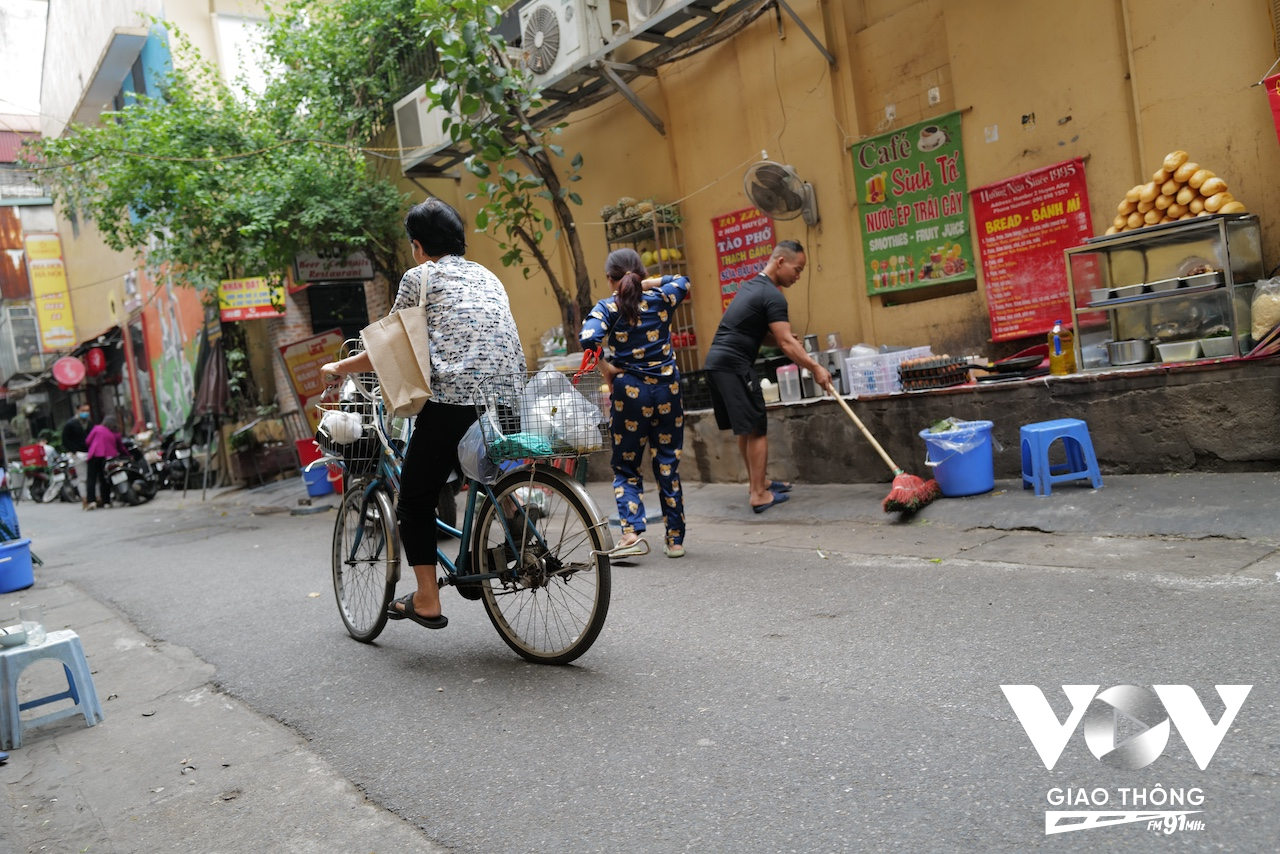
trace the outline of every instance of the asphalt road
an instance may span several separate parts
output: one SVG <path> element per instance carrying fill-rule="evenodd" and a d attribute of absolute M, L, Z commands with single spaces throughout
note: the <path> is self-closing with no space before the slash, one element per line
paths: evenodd
<path fill-rule="evenodd" d="M 612 608 L 602 637 L 576 665 L 559 669 L 527 664 L 507 650 L 479 605 L 446 592 L 447 631 L 393 622 L 374 646 L 348 639 L 335 610 L 328 570 L 332 515 L 251 515 L 247 506 L 164 494 L 152 505 L 86 513 L 67 505 L 20 506 L 24 534 L 36 533 L 47 580 L 74 583 L 127 615 L 146 635 L 186 647 L 216 667 L 216 685 L 297 731 L 374 800 L 458 852 L 699 852 L 1275 850 L 1280 836 L 1276 618 L 1280 586 L 1274 579 L 1229 574 L 1273 547 L 1246 540 L 1110 539 L 916 525 L 889 529 L 771 519 L 707 522 L 691 535 L 683 561 L 654 554 L 616 570 Z M 1061 721 L 1069 707 L 1058 685 L 1193 685 L 1214 722 L 1224 709 L 1210 685 L 1251 684 L 1252 692 L 1206 770 L 1198 770 L 1176 730 L 1159 760 L 1138 771 L 1117 770 L 1094 759 L 1076 732 L 1052 772 L 1046 770 L 999 689 L 1002 684 L 1038 684 Z M 1045 836 L 1044 811 L 1049 789 L 1153 787 L 1204 792 L 1200 829 L 1165 835 L 1140 824 Z M 802 494 L 785 509 L 802 519 Z"/>

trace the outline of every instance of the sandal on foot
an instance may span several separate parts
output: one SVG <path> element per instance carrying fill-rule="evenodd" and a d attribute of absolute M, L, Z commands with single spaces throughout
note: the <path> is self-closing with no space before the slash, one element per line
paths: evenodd
<path fill-rule="evenodd" d="M 786 493 L 791 491 L 793 487 L 793 484 L 787 482 L 772 480 L 769 486 L 770 491 L 774 493 Z"/>
<path fill-rule="evenodd" d="M 762 505 L 752 505 L 753 511 L 757 514 L 762 513 L 766 510 L 778 504 L 784 503 L 789 500 L 789 495 L 784 493 L 780 494 L 775 493 L 772 501 Z"/>
<path fill-rule="evenodd" d="M 414 594 L 410 593 L 395 600 L 388 606 L 388 618 L 393 619 L 407 619 L 430 629 L 441 629 L 447 626 L 448 620 L 443 614 L 433 617 L 425 617 L 416 613 L 413 603 Z M 402 608 L 396 608 L 397 603 Z"/>
<path fill-rule="evenodd" d="M 615 558 L 635 557 L 647 555 L 650 550 L 647 542 L 642 538 L 633 543 L 626 546 L 619 546 L 615 548 L 607 553 L 610 557 Z"/>
<path fill-rule="evenodd" d="M 664 546 L 664 554 L 669 558 L 679 558 L 685 556 L 685 548 L 680 544 L 669 544 Z"/>

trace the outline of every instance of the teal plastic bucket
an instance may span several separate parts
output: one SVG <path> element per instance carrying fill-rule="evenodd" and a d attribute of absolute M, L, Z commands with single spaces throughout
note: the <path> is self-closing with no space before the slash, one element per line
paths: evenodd
<path fill-rule="evenodd" d="M 960 497 L 990 492 L 994 487 L 993 446 L 991 432 L 994 422 L 986 421 L 959 422 L 952 430 L 933 434 L 928 428 L 918 433 L 927 445 L 926 464 L 932 468 L 934 476 L 944 497 Z"/>
<path fill-rule="evenodd" d="M 314 465 L 308 470 L 303 470 L 303 476 L 309 497 L 314 498 L 332 494 L 334 490 L 333 485 L 328 478 L 328 468 L 324 465 Z"/>
<path fill-rule="evenodd" d="M 30 539 L 17 539 L 0 544 L 0 593 L 6 593 L 31 587 L 34 583 L 33 566 L 30 551 Z"/>

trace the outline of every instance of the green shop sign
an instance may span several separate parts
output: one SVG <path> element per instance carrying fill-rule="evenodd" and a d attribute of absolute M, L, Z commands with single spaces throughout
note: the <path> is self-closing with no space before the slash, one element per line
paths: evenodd
<path fill-rule="evenodd" d="M 968 195 L 960 131 L 960 113 L 956 112 L 858 142 L 851 149 L 855 178 L 859 189 L 862 241 L 868 295 L 974 279 L 974 261 L 968 222 Z"/>

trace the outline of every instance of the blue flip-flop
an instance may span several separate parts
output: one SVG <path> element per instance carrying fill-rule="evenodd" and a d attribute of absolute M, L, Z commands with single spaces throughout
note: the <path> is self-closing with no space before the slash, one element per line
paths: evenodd
<path fill-rule="evenodd" d="M 774 480 L 770 482 L 770 491 L 776 494 L 791 492 L 793 486 L 792 484 L 780 481 Z"/>
<path fill-rule="evenodd" d="M 758 514 L 776 505 L 788 501 L 790 496 L 787 494 L 774 494 L 774 500 L 768 503 L 761 505 L 752 505 L 753 511 Z"/>

